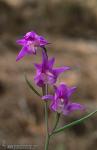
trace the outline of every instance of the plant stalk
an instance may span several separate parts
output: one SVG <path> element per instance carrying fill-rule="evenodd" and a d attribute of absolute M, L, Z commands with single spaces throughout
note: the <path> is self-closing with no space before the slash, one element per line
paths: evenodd
<path fill-rule="evenodd" d="M 45 150 L 48 150 L 49 142 L 50 138 L 49 133 L 48 120 L 48 106 L 47 101 L 44 102 L 45 114 L 45 118 L 46 132 L 46 139 L 45 146 Z M 46 85 L 48 84 L 44 85 L 43 89 L 42 87 L 43 91 L 43 95 L 47 95 L 48 93 L 48 85 Z"/>

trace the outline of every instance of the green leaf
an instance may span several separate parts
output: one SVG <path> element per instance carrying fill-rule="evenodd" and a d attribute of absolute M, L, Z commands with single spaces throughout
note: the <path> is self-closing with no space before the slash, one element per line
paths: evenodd
<path fill-rule="evenodd" d="M 29 81 L 27 78 L 26 74 L 25 77 L 26 82 L 31 90 L 37 95 L 40 97 L 41 97 L 41 94 L 39 93 L 38 92 Z"/>
<path fill-rule="evenodd" d="M 65 130 L 66 129 L 78 124 L 79 124 L 89 118 L 97 112 L 97 110 L 93 111 L 93 112 L 89 114 L 84 117 L 82 117 L 82 118 L 72 122 L 73 123 L 70 123 L 54 131 L 52 135 L 56 134 Z"/>

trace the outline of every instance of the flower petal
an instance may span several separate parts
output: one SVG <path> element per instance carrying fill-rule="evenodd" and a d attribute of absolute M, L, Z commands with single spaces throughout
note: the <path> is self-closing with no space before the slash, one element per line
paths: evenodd
<path fill-rule="evenodd" d="M 51 111 L 57 111 L 57 105 L 53 102 L 52 101 L 49 107 Z"/>
<path fill-rule="evenodd" d="M 32 48 L 32 52 L 35 56 L 36 55 L 37 47 L 33 46 Z"/>
<path fill-rule="evenodd" d="M 42 77 L 41 73 L 39 73 L 35 76 L 34 80 L 36 84 L 40 87 L 42 87 L 44 84 L 43 75 Z"/>
<path fill-rule="evenodd" d="M 45 72 L 48 67 L 48 58 L 46 53 L 43 49 L 42 54 L 42 71 Z"/>
<path fill-rule="evenodd" d="M 51 75 L 49 74 L 48 73 L 47 78 L 48 82 L 47 80 L 48 84 L 54 84 L 56 82 L 56 78 L 52 73 Z"/>
<path fill-rule="evenodd" d="M 72 87 L 69 89 L 68 96 L 70 96 L 76 91 L 77 87 L 73 86 L 75 87 Z"/>
<path fill-rule="evenodd" d="M 68 98 L 68 88 L 66 84 L 60 83 L 61 84 L 57 87 L 55 92 L 56 92 L 57 97 L 60 97 L 66 100 L 67 102 Z"/>
<path fill-rule="evenodd" d="M 42 36 L 40 36 L 38 37 L 40 45 L 40 46 L 44 46 L 50 43 Z"/>
<path fill-rule="evenodd" d="M 26 40 L 31 41 L 35 41 L 38 37 L 38 35 L 33 31 L 29 32 L 28 31 L 24 37 Z"/>
<path fill-rule="evenodd" d="M 47 99 L 52 100 L 53 100 L 54 96 L 53 98 L 53 95 L 46 95 L 41 98 L 44 100 L 49 100 Z"/>
<path fill-rule="evenodd" d="M 42 54 L 42 60 L 43 62 L 41 63 L 46 64 L 44 63 L 48 62 L 48 58 L 46 53 L 43 49 Z"/>
<path fill-rule="evenodd" d="M 70 67 L 65 67 L 67 66 L 63 67 L 55 68 L 53 70 L 54 74 L 56 74 L 56 76 L 57 76 L 67 70 L 70 70 Z"/>
<path fill-rule="evenodd" d="M 27 48 L 27 53 L 31 55 L 32 54 L 34 54 L 35 55 L 37 50 L 37 46 L 36 48 L 32 43 L 32 45 L 28 45 L 26 46 Z"/>
<path fill-rule="evenodd" d="M 67 105 L 65 109 L 64 107 L 63 114 L 66 115 L 76 110 L 84 110 L 85 108 L 86 107 L 82 105 L 77 103 L 70 103 L 69 105 L 68 103 L 68 107 Z"/>
<path fill-rule="evenodd" d="M 34 64 L 35 68 L 39 70 L 41 70 L 41 66 L 42 68 L 41 64 Z"/>
<path fill-rule="evenodd" d="M 19 53 L 16 59 L 16 61 L 18 61 L 22 58 L 27 54 L 27 47 L 23 47 L 21 51 Z"/>
<path fill-rule="evenodd" d="M 54 64 L 55 60 L 55 58 L 52 58 L 49 60 L 48 61 L 49 68 L 52 68 Z"/>
<path fill-rule="evenodd" d="M 16 43 L 20 45 L 25 45 L 26 42 L 25 39 L 19 39 L 21 40 L 17 40 Z"/>

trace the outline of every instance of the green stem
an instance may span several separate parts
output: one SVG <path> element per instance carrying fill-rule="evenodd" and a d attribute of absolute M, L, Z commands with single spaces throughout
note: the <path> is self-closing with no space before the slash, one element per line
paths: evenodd
<path fill-rule="evenodd" d="M 48 120 L 48 105 L 46 100 L 44 105 L 45 109 L 45 117 L 46 131 L 46 139 L 45 146 L 45 150 L 48 150 L 49 143 L 50 137 L 49 133 Z M 45 84 L 43 88 L 42 87 L 43 93 L 43 95 L 47 95 L 48 93 L 48 84 Z M 43 47 L 43 49 L 45 52 L 47 56 L 48 59 L 47 51 L 45 47 Z"/>
<path fill-rule="evenodd" d="M 46 100 L 44 104 L 45 110 L 45 117 L 46 131 L 46 139 L 45 146 L 45 150 L 48 150 L 49 142 L 50 138 L 49 133 L 48 120 L 48 105 Z M 44 85 L 43 90 L 43 95 L 47 95 L 48 93 L 48 85 Z"/>
<path fill-rule="evenodd" d="M 49 134 L 48 136 L 46 136 L 45 149 L 46 150 L 48 150 L 50 138 Z"/>
<path fill-rule="evenodd" d="M 46 139 L 45 146 L 45 150 L 48 150 L 49 142 L 50 138 L 49 134 L 48 121 L 48 113 L 47 100 L 45 103 L 45 118 L 46 130 Z"/>
<path fill-rule="evenodd" d="M 91 113 L 82 118 L 72 122 L 73 123 L 70 123 L 54 131 L 52 134 L 53 135 L 63 131 L 67 128 L 68 128 L 81 123 L 83 121 L 87 119 L 97 112 L 97 110 L 96 110 Z"/>
<path fill-rule="evenodd" d="M 47 106 L 47 102 L 45 102 L 44 106 L 45 104 L 44 108 L 45 106 L 45 117 L 46 129 L 47 135 L 49 131 L 48 126 L 48 113 L 47 108 L 48 110 Z"/>

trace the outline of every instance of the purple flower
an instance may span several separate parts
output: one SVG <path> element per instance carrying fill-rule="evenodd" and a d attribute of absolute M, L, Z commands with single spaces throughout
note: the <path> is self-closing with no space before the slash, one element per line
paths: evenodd
<path fill-rule="evenodd" d="M 18 44 L 23 46 L 22 47 L 22 48 L 17 57 L 16 60 L 17 61 L 24 57 L 24 56 L 28 54 L 29 55 L 34 54 L 35 56 L 37 48 L 38 47 L 43 47 L 48 44 L 48 41 L 43 37 L 38 35 L 34 32 L 30 32 L 26 33 L 26 34 L 22 39 L 18 40 L 17 41 Z"/>
<path fill-rule="evenodd" d="M 85 109 L 83 108 L 85 107 L 80 104 L 76 103 L 72 103 L 70 99 L 71 95 L 75 92 L 76 88 L 77 87 L 66 87 L 68 86 L 62 83 L 59 85 L 59 87 L 54 86 L 55 90 L 55 94 L 53 95 L 47 95 L 42 97 L 43 101 L 44 100 L 48 99 L 52 101 L 51 102 L 50 109 L 59 113 L 61 113 L 65 115 L 66 115 L 76 110 L 80 110 Z"/>
<path fill-rule="evenodd" d="M 67 66 L 57 68 L 53 68 L 53 67 L 55 60 L 54 58 L 53 58 L 49 60 L 48 61 L 48 57 L 45 52 L 46 51 L 42 51 L 42 64 L 35 64 L 35 66 L 37 73 L 34 79 L 37 85 L 41 87 L 45 84 L 54 84 L 56 81 L 59 75 L 63 72 L 70 69 L 70 67 L 65 67 Z"/>

